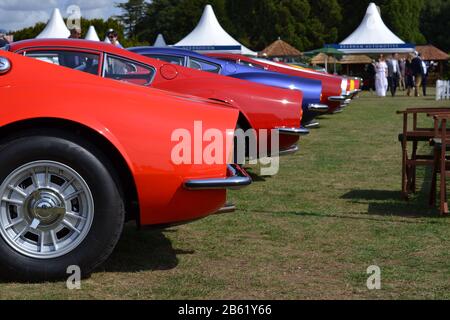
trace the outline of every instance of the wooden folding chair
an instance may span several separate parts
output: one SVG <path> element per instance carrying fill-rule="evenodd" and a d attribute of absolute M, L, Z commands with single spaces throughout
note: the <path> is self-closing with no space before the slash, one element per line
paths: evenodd
<path fill-rule="evenodd" d="M 449 215 L 449 210 L 446 188 L 446 181 L 449 176 L 450 178 L 450 163 L 449 161 L 450 157 L 446 154 L 450 149 L 450 133 L 447 129 L 447 123 L 450 123 L 450 114 L 441 113 L 434 115 L 434 134 L 435 136 L 431 142 L 434 147 L 433 173 L 430 194 L 430 205 L 436 205 L 437 174 L 440 173 L 440 211 L 442 215 Z"/>
<path fill-rule="evenodd" d="M 450 108 L 410 108 L 405 110 L 396 112 L 403 115 L 403 130 L 398 138 L 401 143 L 402 149 L 402 195 L 404 199 L 408 199 L 410 193 L 416 193 L 416 167 L 419 166 L 433 165 L 433 157 L 429 155 L 417 155 L 419 141 L 420 142 L 429 142 L 434 136 L 434 127 L 423 128 L 418 126 L 418 116 L 426 114 L 426 115 L 450 112 Z M 412 142 L 412 149 L 411 156 L 408 155 L 408 142 Z M 412 127 L 410 130 L 408 121 L 411 116 L 412 118 Z"/>

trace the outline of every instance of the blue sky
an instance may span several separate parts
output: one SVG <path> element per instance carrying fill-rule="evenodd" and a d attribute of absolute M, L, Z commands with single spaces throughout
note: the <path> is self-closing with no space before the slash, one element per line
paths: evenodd
<path fill-rule="evenodd" d="M 52 12 L 55 7 L 59 8 L 65 18 L 67 7 L 71 5 L 78 5 L 81 9 L 82 17 L 89 18 L 106 18 L 120 13 L 119 9 L 115 8 L 114 4 L 122 2 L 126 2 L 126 0 L 0 0 L 0 29 L 12 31 L 31 26 L 40 21 L 47 22 Z"/>

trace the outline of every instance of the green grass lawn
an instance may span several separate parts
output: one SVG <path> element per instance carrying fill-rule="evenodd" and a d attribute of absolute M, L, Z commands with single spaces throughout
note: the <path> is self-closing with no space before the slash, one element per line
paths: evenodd
<path fill-rule="evenodd" d="M 321 117 L 321 127 L 302 139 L 300 153 L 282 159 L 280 174 L 269 178 L 258 177 L 253 185 L 246 189 L 232 192 L 229 197 L 238 205 L 239 210 L 232 214 L 213 216 L 198 222 L 164 231 L 136 231 L 131 224 L 125 228 L 123 237 L 112 256 L 103 267 L 82 283 L 82 290 L 67 290 L 64 282 L 37 284 L 0 283 L 0 298 L 7 299 L 317 299 L 450 299 L 450 218 L 440 218 L 438 211 L 427 207 L 428 171 L 419 170 L 419 194 L 408 203 L 400 199 L 401 154 L 397 136 L 402 127 L 402 119 L 394 111 L 412 106 L 450 106 L 450 102 L 435 102 L 432 97 L 422 98 L 390 97 L 381 99 L 365 93 L 340 114 Z M 382 274 L 382 290 L 370 291 L 366 288 L 367 269 L 371 265 L 380 266 Z"/>

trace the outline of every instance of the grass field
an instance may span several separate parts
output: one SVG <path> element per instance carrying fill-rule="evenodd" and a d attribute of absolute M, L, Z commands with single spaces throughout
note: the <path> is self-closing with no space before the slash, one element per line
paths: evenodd
<path fill-rule="evenodd" d="M 132 225 L 126 226 L 122 239 L 112 256 L 103 267 L 82 283 L 82 290 L 67 290 L 64 282 L 37 284 L 0 283 L 0 298 L 7 299 L 317 299 L 450 299 L 450 218 L 441 218 L 437 210 L 427 207 L 428 181 L 420 178 L 421 192 L 407 204 L 400 199 L 401 154 L 397 136 L 401 128 L 401 117 L 395 114 L 396 110 L 412 106 L 450 106 L 450 102 L 436 102 L 431 98 L 378 98 L 365 93 L 360 99 L 354 101 L 343 113 L 321 118 L 321 127 L 302 140 L 300 153 L 282 159 L 280 175 L 269 178 L 256 177 L 254 184 L 249 188 L 231 193 L 230 198 L 240 207 L 236 213 L 219 216 L 213 216 L 198 222 L 164 231 L 136 231 Z M 382 274 L 382 290 L 369 291 L 366 286 L 367 268 L 371 265 L 380 266 Z M 418 176 L 427 178 L 430 173 L 422 169 Z"/>

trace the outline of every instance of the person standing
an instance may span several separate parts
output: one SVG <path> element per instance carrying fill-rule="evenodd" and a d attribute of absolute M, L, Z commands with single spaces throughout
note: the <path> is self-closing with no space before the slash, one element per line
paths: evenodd
<path fill-rule="evenodd" d="M 81 37 L 81 28 L 76 26 L 74 28 L 70 29 L 70 34 L 69 39 L 80 39 Z"/>
<path fill-rule="evenodd" d="M 405 85 L 407 96 L 410 96 L 412 91 L 414 87 L 414 82 L 412 66 L 412 56 L 410 53 L 407 58 L 405 62 Z"/>
<path fill-rule="evenodd" d="M 400 66 L 398 60 L 398 54 L 392 54 L 391 60 L 390 58 L 387 63 L 388 69 L 388 78 L 389 86 L 391 93 L 392 97 L 395 97 L 398 85 L 398 82 L 400 78 Z"/>
<path fill-rule="evenodd" d="M 399 86 L 402 91 L 406 90 L 405 76 L 406 66 L 406 59 L 404 58 L 402 58 L 400 62 L 400 75 Z"/>
<path fill-rule="evenodd" d="M 375 76 L 375 83 L 377 95 L 381 97 L 385 97 L 386 95 L 388 84 L 387 77 L 388 67 L 386 63 L 383 55 L 381 54 L 378 61 L 375 66 L 376 75 Z"/>
<path fill-rule="evenodd" d="M 107 37 L 111 43 L 111 44 L 120 48 L 123 48 L 121 44 L 119 43 L 118 38 L 118 32 L 113 29 L 109 29 L 107 32 Z"/>
<path fill-rule="evenodd" d="M 418 52 L 416 50 L 415 55 L 415 56 L 412 61 L 411 65 L 415 83 L 415 88 L 414 93 L 416 97 L 420 96 L 419 90 L 422 84 L 423 74 L 423 70 L 422 61 Z"/>
<path fill-rule="evenodd" d="M 0 32 L 0 48 L 3 47 L 4 47 L 9 44 L 9 42 L 6 38 L 5 36 L 7 36 L 2 32 Z"/>
<path fill-rule="evenodd" d="M 422 80 L 423 97 L 427 95 L 427 86 L 428 72 L 429 68 L 426 62 L 421 59 L 423 75 Z M 420 53 L 419 56 L 421 57 Z"/>
<path fill-rule="evenodd" d="M 376 76 L 375 65 L 376 64 L 375 60 L 371 60 L 373 61 L 369 64 L 368 64 L 366 68 L 367 72 L 368 85 L 369 89 L 370 92 L 375 91 L 375 74 Z"/>

